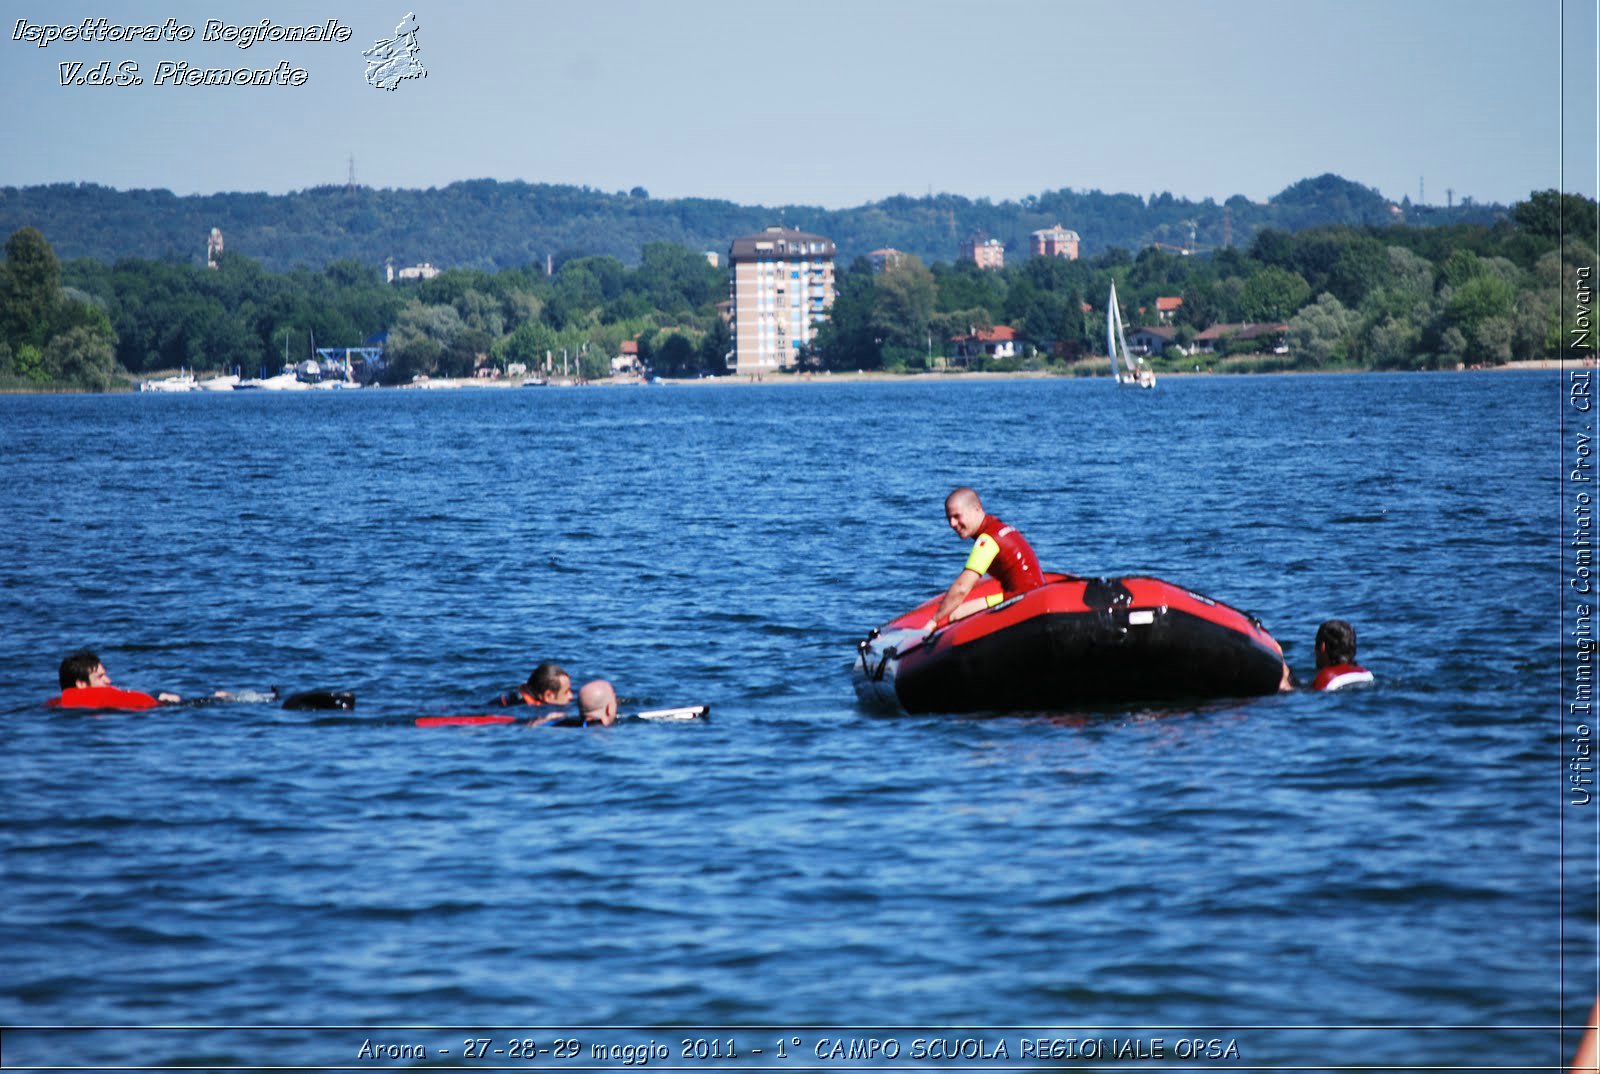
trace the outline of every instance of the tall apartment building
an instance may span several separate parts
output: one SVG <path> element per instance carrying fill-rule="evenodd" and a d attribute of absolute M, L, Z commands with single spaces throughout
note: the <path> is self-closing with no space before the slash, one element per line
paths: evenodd
<path fill-rule="evenodd" d="M 765 231 L 735 239 L 729 253 L 733 307 L 734 371 L 740 374 L 758 374 L 792 366 L 800 349 L 813 339 L 819 326 L 826 321 L 834 299 L 834 242 L 821 236 L 783 227 L 769 227 Z"/>
<path fill-rule="evenodd" d="M 962 249 L 962 259 L 974 261 L 980 269 L 993 270 L 1003 269 L 1004 264 L 1004 248 L 999 240 L 985 237 L 980 234 L 971 237 L 964 242 Z"/>
<path fill-rule="evenodd" d="M 1075 260 L 1079 257 L 1080 236 L 1074 231 L 1064 228 L 1058 223 L 1052 228 L 1038 230 L 1031 233 L 1031 252 L 1033 256 L 1052 256 Z"/>

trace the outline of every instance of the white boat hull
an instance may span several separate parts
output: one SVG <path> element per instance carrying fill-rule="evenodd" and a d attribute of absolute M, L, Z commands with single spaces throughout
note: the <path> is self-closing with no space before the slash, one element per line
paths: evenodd
<path fill-rule="evenodd" d="M 193 375 L 185 373 L 158 380 L 144 381 L 140 383 L 140 392 L 185 392 L 197 390 L 197 384 Z"/>

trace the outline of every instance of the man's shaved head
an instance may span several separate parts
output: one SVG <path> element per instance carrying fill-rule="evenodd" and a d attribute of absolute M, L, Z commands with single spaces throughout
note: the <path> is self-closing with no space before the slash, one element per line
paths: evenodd
<path fill-rule="evenodd" d="M 964 508 L 973 508 L 982 509 L 981 499 L 973 488 L 963 486 L 955 489 L 946 498 L 945 505 L 947 512 L 953 509 Z"/>
<path fill-rule="evenodd" d="M 610 683 L 604 680 L 595 680 L 583 685 L 578 694 L 578 702 L 581 716 L 587 721 L 600 723 L 608 725 L 615 721 L 617 708 L 615 692 Z"/>
<path fill-rule="evenodd" d="M 986 516 L 978 495 L 972 488 L 962 486 L 956 489 L 947 496 L 945 503 L 945 513 L 948 523 L 956 534 L 964 539 L 972 539 L 979 531 Z"/>

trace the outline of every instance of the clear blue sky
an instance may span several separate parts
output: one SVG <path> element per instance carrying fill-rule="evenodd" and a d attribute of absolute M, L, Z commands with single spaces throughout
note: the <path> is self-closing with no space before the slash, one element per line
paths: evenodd
<path fill-rule="evenodd" d="M 1447 194 L 1508 203 L 1554 186 L 1596 195 L 1594 0 L 798 0 L 776 3 L 745 0 L 333 0 L 216 5 L 181 1 L 93 4 L 5 0 L 0 49 L 0 186 L 77 181 L 187 193 L 294 190 L 344 181 L 353 155 L 358 182 L 375 187 L 428 187 L 473 178 L 580 184 L 616 191 L 644 185 L 654 197 L 707 196 L 745 203 L 844 206 L 930 189 L 998 200 L 1057 188 L 1263 200 L 1299 179 L 1332 171 L 1391 196 L 1442 204 Z M 124 23 L 175 20 L 198 30 L 192 43 L 34 44 L 12 39 L 17 22 L 75 24 L 93 16 Z M 363 52 L 410 11 L 416 12 L 426 76 L 386 93 L 366 85 Z M 309 24 L 335 17 L 354 31 L 349 44 L 201 44 L 198 33 L 220 7 L 229 23 Z M 309 79 L 300 87 L 161 87 L 150 84 L 160 60 L 206 66 L 303 66 Z M 61 87 L 58 63 L 137 62 L 145 86 Z"/>

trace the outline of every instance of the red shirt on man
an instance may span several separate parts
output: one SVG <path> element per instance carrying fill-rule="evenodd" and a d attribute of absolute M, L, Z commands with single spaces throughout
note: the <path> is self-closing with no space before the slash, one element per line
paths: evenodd
<path fill-rule="evenodd" d="M 1043 585 L 1043 573 L 1036 555 L 1027 540 L 1019 531 L 986 513 L 965 567 L 980 575 L 987 573 L 999 581 L 1007 598 Z"/>

